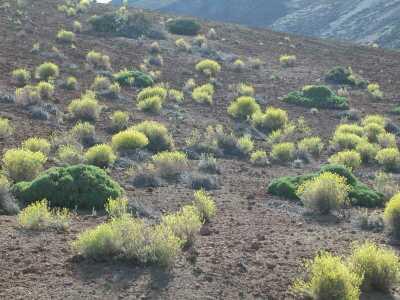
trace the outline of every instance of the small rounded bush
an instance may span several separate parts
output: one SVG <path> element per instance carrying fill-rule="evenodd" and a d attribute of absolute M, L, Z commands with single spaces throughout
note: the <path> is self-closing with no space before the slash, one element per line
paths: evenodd
<path fill-rule="evenodd" d="M 360 167 L 362 162 L 361 156 L 357 151 L 353 150 L 347 150 L 336 153 L 329 158 L 329 163 L 334 164 L 344 165 L 345 166 L 352 170 L 354 170 Z"/>
<path fill-rule="evenodd" d="M 26 85 L 27 85 L 31 78 L 31 72 L 25 69 L 21 68 L 19 69 L 17 69 L 12 72 L 12 76 L 17 85 L 17 86 L 22 87 Z"/>
<path fill-rule="evenodd" d="M 261 110 L 259 105 L 253 97 L 247 96 L 241 96 L 231 103 L 229 107 L 228 108 L 228 114 L 232 116 L 233 118 L 242 120 L 246 120 L 250 117 L 256 112 L 260 111 Z"/>
<path fill-rule="evenodd" d="M 111 85 L 111 81 L 107 77 L 101 76 L 96 76 L 94 81 L 92 85 L 91 84 L 91 89 L 97 92 L 105 91 L 109 90 L 109 89 Z"/>
<path fill-rule="evenodd" d="M 346 179 L 336 174 L 329 172 L 325 172 L 307 181 L 298 187 L 296 193 L 306 208 L 317 212 L 321 214 L 327 214 L 334 210 L 338 209 L 345 204 L 348 197 L 349 187 L 346 183 Z"/>
<path fill-rule="evenodd" d="M 237 147 L 241 154 L 245 155 L 246 157 L 252 151 L 254 147 L 254 143 L 252 140 L 250 135 L 245 135 L 237 140 Z"/>
<path fill-rule="evenodd" d="M 376 155 L 380 148 L 378 145 L 371 143 L 370 143 L 367 141 L 362 141 L 357 145 L 355 150 L 360 154 L 363 163 L 368 163 L 372 161 L 375 159 Z"/>
<path fill-rule="evenodd" d="M 197 63 L 196 67 L 195 67 L 197 71 L 201 72 L 209 76 L 214 76 L 220 72 L 221 71 L 221 67 L 219 63 L 213 60 L 207 59 L 205 59 Z"/>
<path fill-rule="evenodd" d="M 201 28 L 200 24 L 196 21 L 192 19 L 174 19 L 176 20 L 172 20 L 167 23 L 167 28 L 169 32 L 175 34 L 179 35 L 183 35 L 194 36 L 198 34 L 201 29 Z"/>
<path fill-rule="evenodd" d="M 252 123 L 255 127 L 264 132 L 272 132 L 276 130 L 284 128 L 288 122 L 288 115 L 286 111 L 278 108 L 271 107 L 266 109 L 265 113 L 260 111 L 256 112 L 252 115 Z"/>
<path fill-rule="evenodd" d="M 385 132 L 380 134 L 377 137 L 378 144 L 383 148 L 396 148 L 397 146 L 396 137 L 394 134 Z"/>
<path fill-rule="evenodd" d="M 90 51 L 87 55 L 86 58 L 86 60 L 90 66 L 91 66 L 95 69 L 100 69 L 107 70 L 111 69 L 111 64 L 109 56 L 105 55 L 102 54 L 102 53 L 94 51 Z"/>
<path fill-rule="evenodd" d="M 116 158 L 116 157 L 113 151 L 112 147 L 106 144 L 99 144 L 89 148 L 85 154 L 85 158 L 88 164 L 94 165 L 98 167 L 103 168 L 107 167 L 111 165 L 115 162 Z"/>
<path fill-rule="evenodd" d="M 384 212 L 384 220 L 385 222 L 389 227 L 391 231 L 396 238 L 400 238 L 400 193 L 398 193 L 392 197 L 386 205 Z"/>
<path fill-rule="evenodd" d="M 20 181 L 29 180 L 33 179 L 38 173 L 42 171 L 44 163 L 46 162 L 47 158 L 42 152 L 33 152 L 29 150 L 21 149 L 11 149 L 6 151 L 3 157 L 3 162 L 4 168 L 11 178 L 16 182 Z"/>
<path fill-rule="evenodd" d="M 141 91 L 140 92 L 137 97 L 137 101 L 140 102 L 147 99 L 155 97 L 159 97 L 163 102 L 166 98 L 167 94 L 167 89 L 161 86 L 156 86 L 152 87 L 148 87 L 144 89 Z"/>
<path fill-rule="evenodd" d="M 365 135 L 368 139 L 370 142 L 374 143 L 378 142 L 378 137 L 386 132 L 383 126 L 379 124 L 375 123 L 369 123 L 364 126 Z"/>
<path fill-rule="evenodd" d="M 380 247 L 374 243 L 368 241 L 363 244 L 355 246 L 348 262 L 351 270 L 363 278 L 362 283 L 362 289 L 365 290 L 375 289 L 384 292 L 390 292 L 391 288 L 399 282 L 400 276 L 400 263 L 399 258 L 393 250 Z"/>
<path fill-rule="evenodd" d="M 236 59 L 233 63 L 233 69 L 237 72 L 242 72 L 245 68 L 246 65 L 245 64 L 241 59 Z"/>
<path fill-rule="evenodd" d="M 305 266 L 308 272 L 308 279 L 306 282 L 302 280 L 297 280 L 294 285 L 294 289 L 298 294 L 306 295 L 312 299 L 316 299 L 320 300 L 325 299 L 332 299 L 355 300 L 360 298 L 360 286 L 362 279 L 358 274 L 351 272 L 342 259 L 327 252 L 322 252 L 316 256 L 313 260 L 308 261 Z"/>
<path fill-rule="evenodd" d="M 284 55 L 280 56 L 279 60 L 282 66 L 286 67 L 290 67 L 294 66 L 295 63 L 297 59 L 295 55 Z"/>
<path fill-rule="evenodd" d="M 295 143 L 286 142 L 284 143 L 279 143 L 272 146 L 271 157 L 275 160 L 279 162 L 288 162 L 293 160 L 294 159 L 295 151 Z"/>
<path fill-rule="evenodd" d="M 71 31 L 61 30 L 57 33 L 57 39 L 59 42 L 66 43 L 73 43 L 75 40 L 75 33 Z"/>
<path fill-rule="evenodd" d="M 116 131 L 119 131 L 127 128 L 129 123 L 129 113 L 127 112 L 120 111 L 116 111 L 112 114 L 111 119 L 111 128 Z"/>
<path fill-rule="evenodd" d="M 146 136 L 146 135 L 136 130 L 132 129 L 127 129 L 127 130 L 119 132 L 112 137 L 112 146 L 114 150 L 119 151 L 126 151 L 140 149 L 145 147 L 149 144 L 149 140 Z"/>
<path fill-rule="evenodd" d="M 362 142 L 363 139 L 359 136 L 355 134 L 351 133 L 346 133 L 336 132 L 331 141 L 331 144 L 335 149 L 340 150 L 351 149 L 355 149 L 360 142 Z"/>
<path fill-rule="evenodd" d="M 265 151 L 257 150 L 258 151 L 254 151 L 250 156 L 250 161 L 253 165 L 258 166 L 265 166 L 269 163 L 267 154 Z"/>
<path fill-rule="evenodd" d="M 80 164 L 83 162 L 83 158 L 84 159 L 80 149 L 72 145 L 63 145 L 58 149 L 57 156 L 58 159 L 62 164 L 67 165 L 75 165 Z"/>
<path fill-rule="evenodd" d="M 323 149 L 324 145 L 319 137 L 309 137 L 301 140 L 298 144 L 298 149 L 304 153 L 308 153 L 314 156 L 319 156 L 321 153 Z"/>
<path fill-rule="evenodd" d="M 70 130 L 71 134 L 77 141 L 83 145 L 88 145 L 93 144 L 93 143 L 95 139 L 95 126 L 87 122 L 79 122 Z"/>
<path fill-rule="evenodd" d="M 152 157 L 153 162 L 161 177 L 167 178 L 167 179 L 171 178 L 175 178 L 183 172 L 186 168 L 188 164 L 188 160 L 186 154 L 182 152 L 178 151 L 165 151 L 157 154 Z"/>
<path fill-rule="evenodd" d="M 95 97 L 94 93 L 90 92 L 86 92 L 80 99 L 75 99 L 69 104 L 68 109 L 74 118 L 77 119 L 89 121 L 96 121 L 99 116 L 101 111 L 101 107 Z"/>
<path fill-rule="evenodd" d="M 37 199 L 47 199 L 51 206 L 83 209 L 104 209 L 105 202 L 110 198 L 116 199 L 122 196 L 123 191 L 119 184 L 111 179 L 106 172 L 97 167 L 88 165 L 77 165 L 75 166 L 51 168 L 32 181 L 19 183 L 14 186 L 14 193 L 18 199 L 27 204 L 37 201 Z"/>
<path fill-rule="evenodd" d="M 215 217 L 216 213 L 217 210 L 216 205 L 213 199 L 208 193 L 203 190 L 199 190 L 194 193 L 194 205 L 197 209 L 200 219 L 204 222 L 208 222 Z"/>
<path fill-rule="evenodd" d="M 178 49 L 179 50 L 185 52 L 190 52 L 191 50 L 191 45 L 182 38 L 180 38 L 175 41 L 175 44 Z"/>
<path fill-rule="evenodd" d="M 151 151 L 158 152 L 167 150 L 171 150 L 173 147 L 173 141 L 172 137 L 169 133 L 167 128 L 162 124 L 155 121 L 144 121 L 132 127 L 132 129 L 136 130 L 144 134 L 148 138 L 149 142 L 147 148 Z"/>
<path fill-rule="evenodd" d="M 214 89 L 213 85 L 211 84 L 207 84 L 200 86 L 193 89 L 192 96 L 193 100 L 199 103 L 206 103 L 210 105 L 211 105 L 213 101 Z"/>
<path fill-rule="evenodd" d="M 78 33 L 82 31 L 82 24 L 78 21 L 74 21 L 73 24 L 73 31 L 76 33 Z"/>
<path fill-rule="evenodd" d="M 158 113 L 160 112 L 162 108 L 163 100 L 158 96 L 152 96 L 154 97 L 147 98 L 137 103 L 137 107 L 141 110 L 145 112 Z"/>
<path fill-rule="evenodd" d="M 36 88 L 39 95 L 42 100 L 48 100 L 52 98 L 54 94 L 54 89 L 55 91 L 54 85 L 48 82 L 42 81 L 37 84 Z"/>
<path fill-rule="evenodd" d="M 72 76 L 69 76 L 66 80 L 64 84 L 63 85 L 64 88 L 68 90 L 76 90 L 78 86 L 78 82 L 76 78 Z"/>
<path fill-rule="evenodd" d="M 386 123 L 386 120 L 384 116 L 380 115 L 367 115 L 361 122 L 363 126 L 365 126 L 373 123 L 382 126 L 380 127 L 385 127 Z"/>
<path fill-rule="evenodd" d="M 11 136 L 14 131 L 14 129 L 12 125 L 11 125 L 9 120 L 4 118 L 1 118 L 0 116 L 0 138 L 5 138 Z"/>
<path fill-rule="evenodd" d="M 375 158 L 379 164 L 385 168 L 385 170 L 390 171 L 396 171 L 400 169 L 400 153 L 398 149 L 396 148 L 387 148 L 378 151 L 376 156 Z"/>
<path fill-rule="evenodd" d="M 237 92 L 239 96 L 244 96 L 253 97 L 255 93 L 253 86 L 244 83 L 240 83 L 236 88 Z"/>
<path fill-rule="evenodd" d="M 173 89 L 169 89 L 168 92 L 168 99 L 175 102 L 179 103 L 183 102 L 184 98 L 184 93 L 181 91 Z"/>
<path fill-rule="evenodd" d="M 341 134 L 354 134 L 361 137 L 364 133 L 364 128 L 356 124 L 341 124 L 339 125 L 338 125 L 335 131 L 335 135 L 340 133 Z"/>
<path fill-rule="evenodd" d="M 51 145 L 49 141 L 47 139 L 43 138 L 32 137 L 22 142 L 22 148 L 26 150 L 29 150 L 33 152 L 39 152 L 39 151 L 46 155 L 48 155 L 50 151 L 51 147 Z"/>
<path fill-rule="evenodd" d="M 49 62 L 45 62 L 36 68 L 36 73 L 35 71 L 36 76 L 38 79 L 47 81 L 50 78 L 57 78 L 59 75 L 59 68 L 56 64 Z"/>

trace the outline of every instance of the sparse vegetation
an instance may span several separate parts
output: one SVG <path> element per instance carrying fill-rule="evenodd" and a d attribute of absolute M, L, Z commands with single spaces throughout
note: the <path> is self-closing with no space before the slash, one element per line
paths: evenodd
<path fill-rule="evenodd" d="M 389 228 L 394 236 L 398 239 L 400 238 L 400 193 L 397 193 L 392 197 L 386 205 L 384 212 L 384 219 Z"/>
<path fill-rule="evenodd" d="M 106 55 L 99 52 L 93 51 L 91 51 L 87 54 L 86 59 L 87 63 L 92 67 L 95 69 L 103 69 L 107 70 L 111 69 L 111 64 L 109 56 Z"/>
<path fill-rule="evenodd" d="M 51 149 L 51 145 L 49 141 L 48 140 L 44 138 L 32 137 L 22 142 L 22 148 L 26 150 L 29 150 L 33 152 L 41 152 L 46 155 L 48 155 Z"/>
<path fill-rule="evenodd" d="M 57 34 L 57 39 L 59 42 L 66 43 L 73 43 L 75 40 L 75 33 L 71 31 L 64 30 L 60 30 Z"/>
<path fill-rule="evenodd" d="M 293 67 L 295 64 L 297 60 L 297 57 L 294 55 L 281 55 L 279 59 L 280 64 L 285 67 Z"/>

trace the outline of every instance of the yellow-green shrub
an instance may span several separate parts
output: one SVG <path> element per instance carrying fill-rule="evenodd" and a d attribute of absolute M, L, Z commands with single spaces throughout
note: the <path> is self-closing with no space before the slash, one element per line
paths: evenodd
<path fill-rule="evenodd" d="M 45 62 L 36 68 L 35 74 L 38 79 L 47 81 L 50 78 L 55 78 L 59 76 L 59 68 L 56 64 L 49 62 Z"/>
<path fill-rule="evenodd" d="M 48 82 L 42 81 L 37 84 L 36 88 L 39 95 L 42 100 L 48 100 L 52 98 L 54 94 L 55 89 L 53 84 L 52 84 Z"/>
<path fill-rule="evenodd" d="M 349 266 L 352 271 L 362 278 L 362 288 L 366 290 L 374 289 L 384 292 L 389 292 L 391 288 L 399 282 L 400 276 L 400 263 L 399 258 L 393 250 L 381 247 L 372 242 L 368 241 L 360 245 L 355 245 L 352 253 L 349 259 Z"/>
<path fill-rule="evenodd" d="M 194 201 L 193 203 L 196 208 L 200 218 L 203 222 L 208 222 L 215 217 L 216 213 L 217 210 L 216 205 L 213 199 L 208 193 L 203 190 L 199 190 L 194 193 Z"/>
<path fill-rule="evenodd" d="M 129 123 L 129 113 L 127 112 L 120 111 L 116 111 L 112 114 L 111 119 L 111 128 L 116 131 L 119 131 L 127 128 Z"/>
<path fill-rule="evenodd" d="M 400 193 L 398 193 L 392 197 L 386 205 L 384 212 L 384 220 L 385 222 L 388 226 L 393 234 L 396 238 L 400 238 Z"/>
<path fill-rule="evenodd" d="M 183 102 L 184 98 L 184 93 L 181 91 L 174 89 L 169 89 L 168 92 L 168 96 L 169 100 L 171 100 L 179 103 Z"/>
<path fill-rule="evenodd" d="M 386 132 L 383 126 L 379 124 L 375 123 L 370 123 L 364 126 L 365 135 L 368 139 L 370 142 L 374 143 L 378 142 L 378 137 Z"/>
<path fill-rule="evenodd" d="M 27 70 L 22 68 L 18 68 L 20 69 L 17 69 L 12 72 L 12 76 L 17 85 L 17 86 L 22 87 L 29 83 L 30 79 L 31 79 L 31 75 L 30 71 Z"/>
<path fill-rule="evenodd" d="M 249 135 L 245 135 L 237 140 L 237 146 L 240 152 L 244 154 L 244 155 L 248 155 L 254 148 L 254 143 Z"/>
<path fill-rule="evenodd" d="M 143 148 L 147 146 L 149 142 L 149 140 L 146 136 L 146 135 L 136 130 L 132 129 L 128 129 L 115 134 L 112 138 L 112 146 L 114 150 L 119 151 L 124 151 L 135 150 Z"/>
<path fill-rule="evenodd" d="M 57 39 L 59 42 L 66 43 L 73 43 L 75 40 L 75 33 L 71 31 L 63 30 L 59 30 L 57 34 Z"/>
<path fill-rule="evenodd" d="M 32 137 L 22 142 L 22 148 L 33 152 L 37 152 L 39 151 L 43 153 L 44 154 L 48 155 L 50 151 L 51 147 L 51 146 L 50 142 L 46 139 L 44 138 Z"/>
<path fill-rule="evenodd" d="M 279 59 L 280 64 L 285 67 L 290 67 L 294 66 L 295 63 L 297 59 L 298 58 L 294 55 L 281 55 Z"/>
<path fill-rule="evenodd" d="M 348 197 L 349 187 L 346 182 L 345 178 L 330 172 L 325 172 L 305 182 L 298 188 L 296 193 L 301 200 L 305 207 L 311 210 L 316 211 L 322 214 L 327 214 L 334 210 L 338 209 L 345 204 Z"/>
<path fill-rule="evenodd" d="M 253 97 L 247 96 L 241 96 L 231 103 L 229 107 L 228 108 L 228 114 L 237 119 L 244 120 L 245 120 L 251 117 L 255 112 L 259 112 L 260 111 L 260 107 L 259 105 Z"/>
<path fill-rule="evenodd" d="M 18 222 L 20 226 L 26 229 L 35 230 L 41 230 L 49 228 L 53 228 L 57 230 L 64 231 L 69 227 L 70 221 L 70 212 L 66 209 L 60 209 L 50 210 L 48 206 L 47 200 L 43 199 L 45 200 L 38 201 L 31 204 L 22 210 L 18 215 Z"/>
<path fill-rule="evenodd" d="M 122 217 L 127 214 L 128 214 L 128 199 L 124 198 L 111 199 L 110 197 L 105 205 L 105 209 L 108 215 L 112 218 L 117 218 Z"/>
<path fill-rule="evenodd" d="M 111 64 L 109 56 L 103 54 L 99 52 L 93 51 L 91 51 L 87 54 L 86 59 L 86 60 L 90 66 L 91 66 L 95 69 L 103 69 L 107 70 L 111 69 Z"/>
<path fill-rule="evenodd" d="M 213 85 L 211 84 L 206 84 L 195 88 L 194 89 L 192 93 L 192 97 L 196 102 L 201 103 L 206 103 L 211 105 L 213 101 L 214 89 Z"/>
<path fill-rule="evenodd" d="M 11 122 L 7 119 L 3 118 L 0 117 L 0 138 L 5 138 L 11 136 L 14 131 L 14 129 L 10 123 Z"/>
<path fill-rule="evenodd" d="M 17 106 L 20 106 L 25 107 L 31 105 L 36 104 L 41 101 L 40 100 L 40 96 L 38 92 L 36 87 L 29 85 L 27 85 L 22 88 L 17 88 L 15 92 L 15 102 Z"/>
<path fill-rule="evenodd" d="M 323 149 L 324 145 L 319 137 L 307 137 L 298 142 L 298 149 L 303 152 L 308 153 L 314 156 L 319 156 L 321 153 Z"/>
<path fill-rule="evenodd" d="M 295 144 L 290 142 L 286 142 L 284 143 L 279 143 L 272 146 L 271 155 L 271 157 L 275 160 L 279 162 L 288 162 L 293 160 L 294 159 L 295 151 Z"/>
<path fill-rule="evenodd" d="M 257 128 L 265 132 L 271 132 L 280 129 L 284 128 L 288 122 L 288 115 L 286 111 L 278 108 L 268 107 L 264 113 L 260 111 L 255 112 L 252 116 L 252 124 Z"/>
<path fill-rule="evenodd" d="M 353 150 L 347 150 L 336 153 L 329 158 L 329 162 L 332 164 L 336 164 L 343 165 L 347 167 L 352 170 L 359 168 L 362 162 L 361 156 L 357 151 Z"/>
<path fill-rule="evenodd" d="M 167 178 L 176 178 L 180 174 L 187 168 L 188 164 L 188 160 L 186 154 L 182 152 L 178 151 L 165 151 L 157 154 L 152 157 L 153 162 L 158 172 L 162 177 Z"/>
<path fill-rule="evenodd" d="M 363 126 L 365 126 L 373 123 L 382 126 L 380 127 L 384 127 L 386 125 L 386 121 L 384 116 L 380 115 L 368 115 L 364 118 L 363 118 L 362 122 L 361 122 Z"/>
<path fill-rule="evenodd" d="M 251 153 L 250 157 L 250 161 L 253 165 L 260 166 L 266 166 L 268 163 L 268 157 L 266 152 L 261 150 L 258 150 Z"/>
<path fill-rule="evenodd" d="M 103 168 L 107 167 L 111 165 L 115 162 L 116 158 L 116 156 L 113 151 L 112 147 L 106 144 L 100 144 L 90 147 L 85 154 L 85 158 L 88 164 L 90 164 Z"/>
<path fill-rule="evenodd" d="M 63 164 L 70 165 L 74 165 L 79 164 L 83 162 L 83 156 L 80 149 L 72 145 L 63 145 L 58 149 L 57 156 L 58 160 Z"/>
<path fill-rule="evenodd" d="M 97 92 L 106 91 L 110 89 L 111 83 L 110 79 L 106 78 L 108 77 L 100 76 L 96 76 L 92 85 L 91 84 L 91 89 Z"/>
<path fill-rule="evenodd" d="M 74 32 L 77 33 L 81 32 L 82 30 L 82 24 L 78 21 L 74 21 L 72 25 L 73 29 Z"/>
<path fill-rule="evenodd" d="M 316 256 L 313 260 L 308 261 L 305 265 L 308 275 L 308 281 L 298 280 L 293 284 L 294 291 L 298 293 L 316 300 L 329 299 L 357 300 L 360 296 L 360 286 L 362 279 L 360 276 L 353 272 L 351 272 L 341 258 L 332 255 L 326 252 L 322 252 Z"/>
<path fill-rule="evenodd" d="M 343 134 L 354 134 L 361 137 L 364 133 L 364 128 L 356 124 L 341 124 L 339 125 L 338 125 L 335 131 L 335 135 L 340 133 Z"/>
<path fill-rule="evenodd" d="M 148 87 L 142 90 L 137 96 L 137 102 L 140 102 L 147 99 L 155 97 L 159 97 L 163 102 L 165 100 L 168 92 L 167 89 L 162 86 L 156 86 L 152 87 Z"/>
<path fill-rule="evenodd" d="M 74 138 L 79 142 L 84 145 L 93 143 L 95 139 L 95 126 L 91 124 L 88 122 L 78 122 L 70 131 L 72 137 Z"/>
<path fill-rule="evenodd" d="M 220 72 L 221 71 L 221 67 L 218 62 L 209 59 L 205 59 L 197 63 L 196 67 L 195 67 L 197 71 L 201 72 L 209 76 L 214 76 Z"/>
<path fill-rule="evenodd" d="M 8 174 L 10 178 L 17 182 L 20 181 L 28 181 L 33 179 L 42 171 L 44 163 L 46 162 L 47 158 L 42 152 L 33 152 L 29 150 L 21 149 L 11 149 L 6 151 L 2 159 L 4 168 Z"/>
<path fill-rule="evenodd" d="M 351 149 L 355 149 L 360 142 L 362 142 L 363 139 L 359 136 L 355 134 L 351 133 L 346 133 L 336 132 L 331 141 L 331 144 L 335 149 L 340 150 Z"/>
<path fill-rule="evenodd" d="M 147 148 L 152 151 L 157 152 L 161 151 L 170 150 L 173 148 L 173 141 L 172 137 L 169 133 L 167 128 L 162 124 L 158 122 L 154 121 L 144 121 L 132 127 L 134 129 L 145 134 L 149 141 Z"/>
<path fill-rule="evenodd" d="M 172 214 L 166 215 L 162 217 L 161 224 L 168 228 L 170 228 L 177 237 L 182 240 L 184 244 L 193 244 L 196 235 L 199 231 L 202 225 L 197 209 L 194 206 L 188 205 L 183 207 L 179 212 Z"/>
<path fill-rule="evenodd" d="M 385 132 L 380 134 L 377 137 L 378 144 L 383 148 L 396 148 L 397 146 L 396 137 L 394 134 Z"/>
<path fill-rule="evenodd" d="M 253 97 L 255 93 L 254 87 L 250 85 L 244 83 L 240 83 L 236 88 L 237 92 L 239 96 L 244 96 Z"/>
<path fill-rule="evenodd" d="M 175 43 L 176 46 L 180 51 L 189 52 L 191 51 L 191 45 L 182 38 L 180 38 L 176 40 Z"/>
<path fill-rule="evenodd" d="M 395 171 L 399 169 L 400 167 L 400 153 L 398 149 L 396 148 L 387 148 L 378 151 L 376 156 L 375 158 L 379 164 L 383 166 L 386 170 L 391 171 Z"/>
<path fill-rule="evenodd" d="M 82 120 L 93 121 L 97 120 L 100 114 L 101 110 L 101 106 L 99 105 L 93 92 L 88 91 L 79 99 L 75 99 L 69 104 L 68 109 L 74 118 Z"/>
<path fill-rule="evenodd" d="M 78 85 L 78 82 L 76 78 L 72 76 L 69 76 L 66 80 L 63 86 L 64 86 L 65 89 L 72 90 L 76 90 Z"/>
<path fill-rule="evenodd" d="M 240 59 L 236 59 L 233 63 L 233 68 L 236 72 L 240 72 L 244 70 L 245 68 L 245 63 Z"/>
<path fill-rule="evenodd" d="M 376 155 L 380 148 L 377 144 L 370 143 L 367 141 L 363 140 L 357 145 L 355 150 L 360 154 L 362 162 L 366 163 L 370 162 L 375 159 Z"/>
<path fill-rule="evenodd" d="M 378 100 L 382 100 L 384 96 L 383 92 L 380 89 L 380 85 L 377 83 L 372 83 L 368 85 L 367 88 L 368 93 L 372 96 L 373 99 Z"/>
<path fill-rule="evenodd" d="M 147 112 L 155 113 L 159 113 L 160 112 L 162 108 L 163 100 L 158 96 L 152 96 L 154 97 L 147 98 L 137 103 L 137 107 L 141 110 Z"/>

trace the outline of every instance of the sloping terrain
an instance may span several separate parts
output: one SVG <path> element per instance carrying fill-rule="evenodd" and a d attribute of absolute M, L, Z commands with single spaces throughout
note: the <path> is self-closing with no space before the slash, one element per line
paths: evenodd
<path fill-rule="evenodd" d="M 276 164 L 258 169 L 247 160 L 220 156 L 217 161 L 222 173 L 218 176 L 219 188 L 211 191 L 218 208 L 217 217 L 203 227 L 192 250 L 181 253 L 170 272 L 164 272 L 157 268 L 117 262 L 99 262 L 87 260 L 75 255 L 69 244 L 79 233 L 105 221 L 106 217 L 90 213 L 74 215 L 70 230 L 63 233 L 51 231 L 37 232 L 19 229 L 16 216 L 0 216 L 0 299 L 297 299 L 289 288 L 295 278 L 302 275 L 301 263 L 323 249 L 339 254 L 348 254 L 352 242 L 370 239 L 384 245 L 398 246 L 385 234 L 361 230 L 357 224 L 358 208 L 348 209 L 346 219 L 316 218 L 307 215 L 299 204 L 267 194 L 266 187 L 273 179 L 280 176 L 304 174 L 316 170 L 328 160 L 329 153 L 325 151 L 321 157 L 300 168 Z M 282 97 L 309 84 L 320 84 L 328 70 L 338 65 L 349 67 L 369 81 L 378 83 L 385 94 L 383 102 L 371 101 L 363 92 L 350 90 L 349 105 L 363 116 L 370 114 L 381 114 L 391 117 L 396 125 L 398 120 L 388 113 L 399 104 L 400 68 L 400 53 L 382 49 L 376 49 L 309 38 L 293 37 L 267 30 L 248 29 L 237 25 L 203 22 L 201 31 L 206 34 L 211 27 L 217 32 L 218 39 L 209 41 L 210 53 L 199 50 L 184 54 L 176 49 L 175 42 L 178 36 L 167 34 L 166 39 L 159 42 L 164 63 L 159 69 L 161 73 L 160 81 L 180 90 L 188 79 L 193 78 L 200 84 L 208 81 L 195 70 L 196 63 L 203 58 L 217 54 L 223 69 L 218 76 L 213 106 L 195 103 L 188 93 L 183 103 L 166 106 L 159 115 L 149 115 L 137 109 L 135 100 L 140 88 L 122 88 L 120 100 L 101 100 L 104 106 L 99 119 L 95 124 L 98 140 L 108 143 L 112 135 L 108 130 L 111 112 L 121 110 L 129 112 L 132 125 L 148 119 L 159 121 L 168 127 L 178 149 L 183 148 L 193 129 L 205 132 L 208 125 L 222 124 L 233 129 L 241 127 L 226 114 L 227 107 L 236 96 L 228 86 L 242 82 L 252 83 L 256 91 L 256 98 L 262 107 L 273 106 L 287 110 L 291 120 L 305 118 L 314 135 L 318 135 L 328 144 L 335 127 L 342 121 L 337 110 L 322 109 L 316 114 L 309 109 L 284 103 Z M 0 96 L 0 115 L 11 120 L 16 132 L 9 138 L 0 140 L 1 151 L 20 146 L 22 141 L 33 136 L 48 138 L 53 135 L 63 136 L 75 123 L 67 114 L 67 105 L 91 86 L 97 74 L 84 66 L 86 54 L 92 50 L 100 51 L 110 57 L 113 71 L 131 67 L 139 67 L 148 56 L 148 49 L 154 40 L 145 38 L 137 40 L 94 33 L 87 22 L 89 17 L 110 11 L 111 6 L 93 5 L 86 13 L 70 18 L 56 9 L 62 0 L 27 1 L 27 6 L 18 10 L 14 5 L 0 5 Z M 22 67 L 32 70 L 44 61 L 51 61 L 59 65 L 62 79 L 72 75 L 79 79 L 79 91 L 66 91 L 56 82 L 56 92 L 52 102 L 60 112 L 61 117 L 48 120 L 33 119 L 29 111 L 3 99 L 15 94 L 15 85 L 10 75 L 14 69 Z M 128 164 L 136 163 L 122 157 L 107 171 L 125 190 L 131 206 L 141 208 L 149 220 L 157 220 L 162 213 L 175 211 L 192 200 L 193 191 L 184 181 L 155 188 L 138 188 L 133 186 Z M 83 26 L 82 32 L 78 33 L 74 47 L 56 42 L 57 32 L 63 28 L 71 29 L 74 20 L 79 20 Z M 246 67 L 240 74 L 232 68 L 232 58 L 258 58 L 264 62 L 259 70 Z M 370 185 L 377 166 L 358 169 L 356 175 Z M 295 67 L 283 68 L 279 62 L 279 57 L 287 53 L 297 55 Z M 171 16 L 153 13 L 152 17 L 161 25 Z M 32 46 L 40 43 L 39 53 L 32 52 Z M 48 162 L 48 166 L 56 165 L 56 161 L 52 157 Z M 196 168 L 197 160 L 190 160 L 191 168 Z M 368 299 L 384 299 L 382 295 L 372 296 Z M 262 148 L 263 141 L 260 137 L 256 146 Z M 382 209 L 375 209 L 372 213 L 380 213 Z"/>
<path fill-rule="evenodd" d="M 214 1 L 187 0 L 165 1 L 132 1 L 128 2 L 134 6 L 151 9 L 155 9 L 184 15 L 195 16 L 218 21 L 232 22 L 257 27 L 269 27 L 279 31 L 287 32 L 316 37 L 326 37 L 345 40 L 356 41 L 360 43 L 378 43 L 381 47 L 399 48 L 399 27 L 400 3 L 396 0 L 358 0 L 349 2 L 344 0 L 324 0 L 312 1 L 308 0 L 262 1 L 258 0 L 246 1 L 241 0 L 235 1 L 218 0 Z M 117 0 L 112 3 L 120 4 Z"/>

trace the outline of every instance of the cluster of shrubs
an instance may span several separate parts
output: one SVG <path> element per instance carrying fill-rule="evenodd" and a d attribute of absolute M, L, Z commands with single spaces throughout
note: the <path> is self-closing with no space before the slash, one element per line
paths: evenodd
<path fill-rule="evenodd" d="M 122 86 L 129 86 L 127 87 L 134 86 L 140 88 L 144 88 L 152 86 L 154 84 L 154 80 L 153 77 L 148 74 L 138 70 L 132 69 L 133 70 L 123 69 L 113 75 L 115 81 L 119 83 Z"/>
<path fill-rule="evenodd" d="M 325 76 L 325 80 L 330 83 L 334 84 L 343 85 L 348 85 L 361 88 L 365 88 L 367 86 L 367 82 L 354 73 L 352 69 L 349 67 L 350 68 L 345 68 L 341 66 L 337 66 L 330 70 L 329 70 Z"/>
<path fill-rule="evenodd" d="M 346 258 L 335 256 L 327 252 L 322 252 L 304 265 L 308 274 L 308 280 L 298 280 L 293 284 L 293 289 L 296 293 L 316 299 L 359 299 L 361 292 L 369 291 L 373 290 L 388 293 L 399 282 L 400 276 L 400 266 L 399 259 L 394 251 L 377 245 L 378 244 L 368 241 L 362 244 L 355 244 L 350 255 Z"/>
<path fill-rule="evenodd" d="M 86 93 L 81 96 L 81 98 L 70 101 L 72 102 L 68 105 L 68 109 L 74 119 L 85 121 L 96 121 L 99 117 L 102 108 L 98 102 L 95 93 L 91 91 L 86 91 Z"/>
<path fill-rule="evenodd" d="M 181 35 L 195 36 L 199 33 L 201 29 L 201 25 L 196 21 L 192 19 L 186 19 L 180 18 L 182 19 L 177 19 L 171 20 L 166 24 L 168 31 L 174 34 Z"/>

